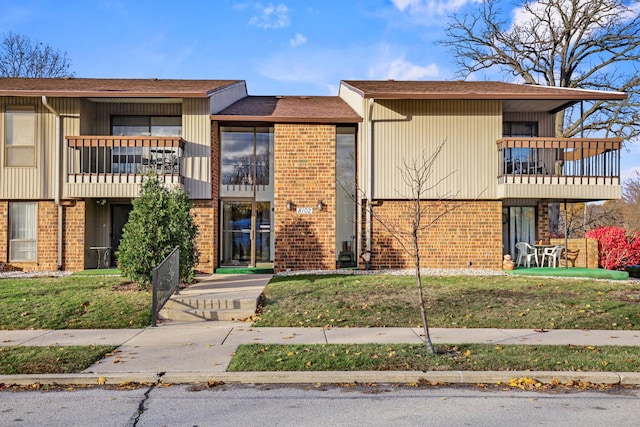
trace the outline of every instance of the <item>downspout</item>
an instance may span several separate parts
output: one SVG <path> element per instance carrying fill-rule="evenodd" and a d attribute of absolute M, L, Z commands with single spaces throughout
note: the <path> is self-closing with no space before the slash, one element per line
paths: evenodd
<path fill-rule="evenodd" d="M 371 226 L 372 216 L 372 195 L 374 183 L 373 171 L 374 167 L 373 160 L 374 162 L 373 151 L 373 121 L 372 117 L 375 100 L 374 98 L 369 98 L 368 126 L 367 133 L 367 141 L 368 149 L 367 153 L 368 157 L 369 173 L 369 178 L 367 194 L 367 200 L 366 219 L 365 217 L 366 224 L 365 228 L 366 232 L 366 246 L 365 251 L 370 253 L 371 251 L 372 230 Z"/>
<path fill-rule="evenodd" d="M 54 202 L 57 206 L 58 214 L 57 241 L 57 268 L 60 272 L 63 267 L 62 263 L 63 253 L 63 208 L 60 202 L 61 158 L 61 116 L 47 101 L 47 97 L 43 95 L 42 100 L 43 105 L 55 116 L 55 166 L 56 175 L 54 181 Z"/>

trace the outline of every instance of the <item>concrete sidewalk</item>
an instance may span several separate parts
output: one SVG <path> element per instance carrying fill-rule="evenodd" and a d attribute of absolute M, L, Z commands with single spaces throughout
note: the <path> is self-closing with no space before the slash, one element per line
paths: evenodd
<path fill-rule="evenodd" d="M 209 381 L 265 383 L 366 382 L 414 382 L 423 379 L 440 382 L 470 383 L 506 381 L 519 375 L 515 372 L 282 372 L 258 373 L 227 373 L 226 369 L 238 345 L 252 343 L 273 344 L 421 343 L 420 329 L 408 328 L 255 328 L 246 323 L 232 322 L 197 322 L 193 323 L 166 323 L 156 328 L 114 330 L 0 331 L 0 345 L 62 346 L 98 344 L 119 346 L 116 352 L 88 368 L 80 374 L 62 375 L 0 376 L 0 384 L 20 383 L 97 384 L 99 380 L 111 384 L 126 382 L 152 383 L 158 381 L 176 383 L 205 382 Z M 536 345 L 611 345 L 640 346 L 640 331 L 626 331 L 552 330 L 544 332 L 512 329 L 448 329 L 432 328 L 430 332 L 434 344 L 475 343 Z M 540 380 L 569 379 L 614 384 L 640 384 L 640 373 L 526 372 L 520 376 L 533 376 Z"/>
<path fill-rule="evenodd" d="M 505 381 L 518 376 L 534 376 L 541 381 L 565 378 L 612 384 L 640 384 L 640 373 L 599 373 L 553 372 L 519 373 L 511 371 L 497 372 L 302 372 L 231 373 L 225 372 L 234 353 L 240 344 L 344 344 L 373 343 L 392 344 L 399 343 L 420 344 L 422 330 L 417 328 L 253 328 L 250 323 L 213 321 L 184 323 L 166 322 L 157 327 L 137 329 L 91 330 L 38 330 L 0 331 L 0 346 L 99 345 L 115 345 L 119 348 L 111 355 L 89 367 L 80 374 L 0 376 L 0 383 L 11 384 L 51 383 L 66 384 L 85 384 L 135 382 L 146 383 L 163 382 L 184 383 L 213 381 L 263 383 L 370 382 L 415 382 L 421 380 L 444 382 L 469 383 Z M 640 331 L 596 330 L 568 330 L 468 329 L 452 329 L 430 328 L 430 334 L 434 344 L 490 343 L 495 344 L 600 346 L 605 345 L 640 346 Z M 187 293 L 195 297 L 200 291 L 208 293 L 215 292 L 218 285 L 220 292 L 262 292 L 262 288 L 246 285 L 256 279 L 233 276 L 216 276 L 190 288 Z M 239 288 L 230 291 L 234 284 Z"/>

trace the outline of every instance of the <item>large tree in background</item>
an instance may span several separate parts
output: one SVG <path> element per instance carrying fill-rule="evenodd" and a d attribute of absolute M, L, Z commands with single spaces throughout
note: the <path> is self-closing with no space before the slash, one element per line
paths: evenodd
<path fill-rule="evenodd" d="M 74 74 L 70 70 L 70 60 L 65 52 L 60 51 L 47 44 L 35 41 L 26 36 L 10 32 L 6 34 L 0 44 L 0 77 L 23 77 L 36 78 L 70 76 Z"/>
<path fill-rule="evenodd" d="M 568 88 L 622 91 L 629 95 L 625 102 L 600 101 L 589 103 L 582 112 L 569 109 L 557 115 L 556 137 L 590 136 L 619 137 L 631 142 L 640 135 L 640 77 L 638 73 L 640 54 L 640 3 L 636 0 L 558 0 L 520 1 L 512 16 L 513 22 L 507 21 L 508 16 L 502 11 L 498 0 L 484 0 L 473 12 L 452 15 L 446 37 L 441 43 L 451 48 L 460 76 L 465 77 L 483 70 L 495 69 L 505 72 L 526 83 Z"/>

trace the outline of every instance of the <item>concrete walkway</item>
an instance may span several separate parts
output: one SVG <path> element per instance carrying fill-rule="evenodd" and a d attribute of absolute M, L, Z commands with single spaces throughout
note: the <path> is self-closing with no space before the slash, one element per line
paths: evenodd
<path fill-rule="evenodd" d="M 135 382 L 153 383 L 158 381 L 176 383 L 206 382 L 211 381 L 264 383 L 355 382 L 412 382 L 422 380 L 445 382 L 487 382 L 506 381 L 520 375 L 516 372 L 307 372 L 227 373 L 226 369 L 237 347 L 242 344 L 281 344 L 420 343 L 422 330 L 415 328 L 255 328 L 249 323 L 237 322 L 196 322 L 188 323 L 166 322 L 155 328 L 102 330 L 38 330 L 0 331 L 0 346 L 99 345 L 117 345 L 118 349 L 111 355 L 88 368 L 80 374 L 0 376 L 0 383 L 10 384 L 33 383 L 84 384 Z M 640 331 L 598 330 L 554 330 L 544 331 L 509 329 L 451 329 L 431 328 L 430 333 L 434 344 L 475 343 L 537 345 L 611 345 L 640 346 Z M 519 376 L 535 376 L 539 381 L 566 378 L 613 384 L 640 384 L 640 373 L 619 373 L 527 372 Z M 225 292 L 261 292 L 269 277 L 217 276 L 199 283 L 204 293 L 215 291 L 212 281 L 216 281 Z M 197 295 L 197 285 L 189 288 L 189 294 Z M 256 279 L 263 282 L 262 287 L 256 286 Z M 229 290 L 234 282 L 238 289 Z"/>

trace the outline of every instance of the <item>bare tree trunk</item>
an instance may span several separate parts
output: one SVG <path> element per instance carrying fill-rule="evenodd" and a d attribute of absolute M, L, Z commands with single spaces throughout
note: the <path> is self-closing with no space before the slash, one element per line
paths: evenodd
<path fill-rule="evenodd" d="M 416 283 L 418 288 L 420 309 L 424 332 L 424 341 L 428 349 L 429 353 L 434 354 L 436 353 L 432 342 L 430 336 L 426 304 L 424 296 L 424 291 L 421 278 L 421 265 L 419 251 L 419 241 L 418 234 L 421 216 L 420 196 L 414 201 L 415 205 L 414 225 L 412 234 L 413 240 L 413 246 L 415 266 L 415 271 Z"/>

